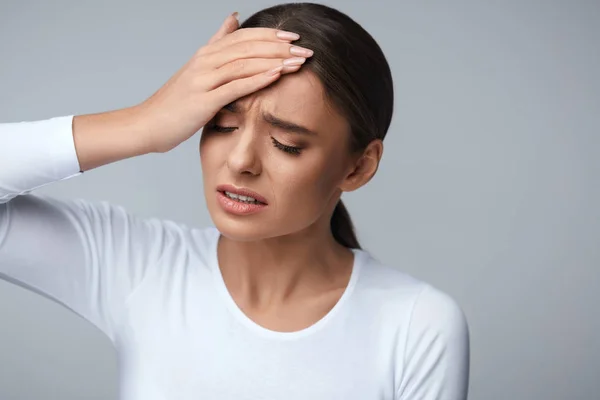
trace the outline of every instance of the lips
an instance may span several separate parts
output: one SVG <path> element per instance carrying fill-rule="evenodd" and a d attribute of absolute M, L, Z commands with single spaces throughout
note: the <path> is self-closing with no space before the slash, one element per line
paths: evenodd
<path fill-rule="evenodd" d="M 254 198 L 256 200 L 261 203 L 268 204 L 267 200 L 261 195 L 249 189 L 245 188 L 237 188 L 231 185 L 219 185 L 216 190 L 223 193 L 227 192 L 235 194 Z"/>

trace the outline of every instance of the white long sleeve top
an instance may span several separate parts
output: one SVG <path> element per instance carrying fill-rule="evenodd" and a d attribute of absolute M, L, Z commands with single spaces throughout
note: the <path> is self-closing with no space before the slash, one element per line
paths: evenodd
<path fill-rule="evenodd" d="M 296 332 L 277 332 L 261 326 L 245 315 L 230 296 L 218 266 L 216 246 L 219 233 L 214 227 L 194 228 L 166 220 L 139 217 L 116 204 L 80 199 L 63 200 L 30 192 L 40 187 L 82 175 L 75 150 L 71 115 L 36 121 L 0 124 L 0 278 L 60 303 L 99 328 L 113 343 L 118 353 L 120 400 L 252 399 L 285 400 L 379 399 L 384 400 L 466 400 L 469 371 L 469 335 L 465 316 L 455 301 L 443 292 L 395 268 L 382 264 L 366 251 L 356 249 L 351 279 L 340 300 L 324 317 L 311 326 Z"/>

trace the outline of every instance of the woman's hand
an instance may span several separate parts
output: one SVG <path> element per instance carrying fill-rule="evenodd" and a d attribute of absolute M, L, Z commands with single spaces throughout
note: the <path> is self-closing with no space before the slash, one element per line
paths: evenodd
<path fill-rule="evenodd" d="M 312 51 L 308 50 L 303 53 L 301 48 L 291 45 L 291 41 L 299 39 L 297 35 L 268 28 L 257 28 L 239 29 L 238 20 L 230 14 L 218 31 L 205 46 L 201 47 L 186 64 L 147 100 L 135 107 L 145 128 L 146 139 L 157 152 L 167 152 L 191 137 L 215 116 L 217 112 L 230 102 L 263 88 L 275 81 L 284 73 L 297 71 L 306 58 L 312 55 Z"/>

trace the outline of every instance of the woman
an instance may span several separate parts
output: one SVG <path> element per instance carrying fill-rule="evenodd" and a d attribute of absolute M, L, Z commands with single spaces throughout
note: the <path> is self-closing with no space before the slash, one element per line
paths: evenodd
<path fill-rule="evenodd" d="M 348 214 L 340 200 L 341 193 L 363 187 L 377 171 L 393 109 L 392 78 L 385 57 L 371 36 L 346 15 L 323 5 L 305 3 L 280 5 L 257 12 L 240 26 L 234 16 L 229 16 L 214 37 L 154 95 L 134 107 L 98 114 L 58 117 L 41 121 L 2 124 L 0 128 L 0 275 L 5 279 L 54 299 L 96 325 L 113 341 L 119 356 L 121 398 L 129 400 L 188 399 L 465 399 L 468 385 L 468 329 L 460 307 L 442 291 L 379 262 L 359 246 Z M 81 199 L 63 200 L 28 193 L 52 182 L 72 178 L 99 166 L 151 152 L 167 152 L 194 135 L 203 126 L 200 148 L 206 202 L 215 227 L 200 229 L 164 220 L 139 218 L 118 205 Z"/>

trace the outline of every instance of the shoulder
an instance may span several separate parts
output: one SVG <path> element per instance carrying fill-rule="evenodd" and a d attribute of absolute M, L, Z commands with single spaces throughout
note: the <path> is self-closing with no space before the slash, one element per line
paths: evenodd
<path fill-rule="evenodd" d="M 465 314 L 456 300 L 447 293 L 429 283 L 403 272 L 400 268 L 395 268 L 368 257 L 363 266 L 363 293 L 375 293 L 377 309 L 385 313 L 387 331 L 393 332 L 391 346 L 394 350 L 396 370 L 395 383 L 397 399 L 431 398 L 450 399 L 466 399 L 469 376 L 469 331 Z"/>
<path fill-rule="evenodd" d="M 428 333 L 438 336 L 439 340 L 448 341 L 465 341 L 468 337 L 468 326 L 466 317 L 462 309 L 455 299 L 441 290 L 429 284 L 424 283 L 419 293 L 415 298 L 410 319 L 409 334 L 420 335 Z"/>
<path fill-rule="evenodd" d="M 379 261 L 365 251 L 359 252 L 363 258 L 361 269 L 360 290 L 375 300 L 390 318 L 394 315 L 396 323 L 402 326 L 408 335 L 413 335 L 426 331 L 447 338 L 463 338 L 468 335 L 467 321 L 464 312 L 456 300 L 447 293 L 431 284 L 415 277 L 397 268 Z"/>
<path fill-rule="evenodd" d="M 428 284 L 424 284 L 423 288 L 415 299 L 413 308 L 407 326 L 397 346 L 396 361 L 400 373 L 397 377 L 398 399 L 428 398 L 451 399 L 466 399 L 468 393 L 470 361 L 469 331 L 465 316 L 461 308 L 454 299 L 442 291 Z"/>
<path fill-rule="evenodd" d="M 383 298 L 388 301 L 409 300 L 417 295 L 423 287 L 424 282 L 405 272 L 399 268 L 393 267 L 380 261 L 367 251 L 363 250 L 355 250 L 356 257 L 358 258 L 359 272 L 359 283 L 360 289 L 366 292 L 379 295 Z"/>

